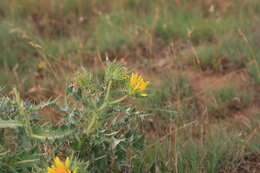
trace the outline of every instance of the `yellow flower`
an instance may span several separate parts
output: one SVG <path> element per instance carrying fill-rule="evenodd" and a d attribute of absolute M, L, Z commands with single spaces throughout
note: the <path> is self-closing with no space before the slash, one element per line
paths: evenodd
<path fill-rule="evenodd" d="M 130 78 L 129 87 L 130 85 L 130 90 L 131 94 L 141 93 L 139 94 L 142 96 L 147 96 L 147 94 L 142 92 L 145 91 L 149 83 L 148 80 L 146 83 L 143 78 L 143 77 L 137 74 L 133 73 L 132 74 Z"/>
<path fill-rule="evenodd" d="M 37 68 L 41 70 L 46 69 L 48 68 L 48 64 L 44 62 L 42 62 L 38 64 L 37 67 Z"/>
<path fill-rule="evenodd" d="M 76 167 L 72 172 L 69 168 L 70 166 L 70 162 L 69 158 L 66 158 L 65 163 L 62 162 L 59 157 L 56 157 L 54 160 L 54 165 L 53 165 L 50 167 L 48 167 L 48 172 L 46 173 L 76 173 L 77 171 Z"/>

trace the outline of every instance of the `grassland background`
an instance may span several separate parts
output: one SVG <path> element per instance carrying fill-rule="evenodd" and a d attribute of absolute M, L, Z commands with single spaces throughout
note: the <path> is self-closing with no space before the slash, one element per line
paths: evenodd
<path fill-rule="evenodd" d="M 260 138 L 259 134 L 260 118 L 260 68 L 260 29 L 260 1 L 254 0 L 108 0 L 0 0 L 0 86 L 4 86 L 4 92 L 9 93 L 12 87 L 17 87 L 25 100 L 37 103 L 46 99 L 64 95 L 64 87 L 74 72 L 79 71 L 83 67 L 98 73 L 102 73 L 103 62 L 108 58 L 119 62 L 145 76 L 152 84 L 150 91 L 150 96 L 144 100 L 133 100 L 143 106 L 139 108 L 148 113 L 148 121 L 142 126 L 147 138 L 143 161 L 148 167 L 156 170 L 159 166 L 163 165 L 174 172 L 260 172 Z M 55 118 L 55 113 L 46 110 L 42 113 Z"/>

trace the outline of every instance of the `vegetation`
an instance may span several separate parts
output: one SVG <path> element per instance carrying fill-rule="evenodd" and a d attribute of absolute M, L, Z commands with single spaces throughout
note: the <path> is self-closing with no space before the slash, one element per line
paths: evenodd
<path fill-rule="evenodd" d="M 213 0 L 209 1 L 199 0 L 195 1 L 181 0 L 62 0 L 11 0 L 1 0 L 0 5 L 0 115 L 0 173 L 24 172 L 51 173 L 56 171 L 84 173 L 89 172 L 130 172 L 137 173 L 141 172 L 210 173 L 226 173 L 233 172 L 245 173 L 260 172 L 260 151 L 259 135 L 260 125 L 260 86 L 260 35 L 259 31 L 260 21 L 260 2 L 256 0 Z"/>

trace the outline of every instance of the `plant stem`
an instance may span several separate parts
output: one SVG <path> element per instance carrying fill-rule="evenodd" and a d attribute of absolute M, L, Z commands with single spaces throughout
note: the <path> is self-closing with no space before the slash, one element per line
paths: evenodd
<path fill-rule="evenodd" d="M 108 103 L 108 101 L 109 97 L 112 84 L 112 83 L 111 79 L 108 83 L 108 85 L 106 89 L 107 89 L 106 92 L 103 104 L 97 109 L 96 113 L 94 113 L 88 126 L 86 132 L 88 135 L 91 132 L 96 123 L 98 119 L 99 112 L 100 112 L 107 107 Z M 96 108 L 96 103 L 95 106 Z"/>
<path fill-rule="evenodd" d="M 113 105 L 111 104 L 116 104 L 121 102 L 125 100 L 128 96 L 129 95 L 126 95 L 122 97 L 109 103 L 109 104 Z"/>
<path fill-rule="evenodd" d="M 108 99 L 110 92 L 112 84 L 112 83 L 111 79 L 108 83 L 107 90 L 105 97 L 105 101 L 108 100 Z"/>
<path fill-rule="evenodd" d="M 104 100 L 103 104 L 98 108 L 98 112 L 99 112 L 106 108 L 108 104 L 108 100 L 111 88 L 112 84 L 112 83 L 111 79 L 108 83 L 107 89 Z"/>
<path fill-rule="evenodd" d="M 88 126 L 86 130 L 86 133 L 89 134 L 93 128 L 96 123 L 97 119 L 98 119 L 98 115 L 95 113 L 92 117 L 92 118 L 89 125 Z"/>
<path fill-rule="evenodd" d="M 103 110 L 109 105 L 116 104 L 121 102 L 125 100 L 128 96 L 129 95 L 126 95 L 118 99 L 111 102 L 108 102 L 111 88 L 112 84 L 112 81 L 109 81 L 108 84 L 104 100 L 103 104 L 98 108 L 94 114 L 93 114 L 89 124 L 86 130 L 86 133 L 89 134 L 90 134 L 92 130 L 95 126 L 98 120 L 98 116 L 102 110 Z"/>

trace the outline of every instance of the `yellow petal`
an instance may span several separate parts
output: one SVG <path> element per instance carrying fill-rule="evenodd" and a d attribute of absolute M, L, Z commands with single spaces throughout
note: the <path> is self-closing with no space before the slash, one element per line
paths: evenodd
<path fill-rule="evenodd" d="M 70 161 L 68 157 L 67 157 L 65 162 L 65 166 L 68 170 L 69 169 L 70 163 Z"/>
<path fill-rule="evenodd" d="M 133 94 L 144 91 L 147 87 L 149 83 L 150 82 L 145 82 L 142 76 L 135 73 L 132 73 L 131 76 L 129 83 L 130 89 Z M 143 94 L 141 95 L 147 96 L 147 94 Z"/>
<path fill-rule="evenodd" d="M 136 78 L 137 78 L 136 74 L 132 73 L 130 80 L 130 82 L 132 85 L 136 83 Z"/>
<path fill-rule="evenodd" d="M 52 168 L 48 167 L 48 173 L 55 173 L 55 172 L 54 168 Z"/>
<path fill-rule="evenodd" d="M 146 97 L 144 96 L 149 96 L 147 95 L 149 94 L 143 93 L 139 95 Z"/>
<path fill-rule="evenodd" d="M 55 166 L 58 168 L 62 168 L 65 169 L 65 166 L 63 162 L 60 162 L 62 161 L 58 158 L 60 157 L 56 157 L 54 161 L 55 162 Z"/>

